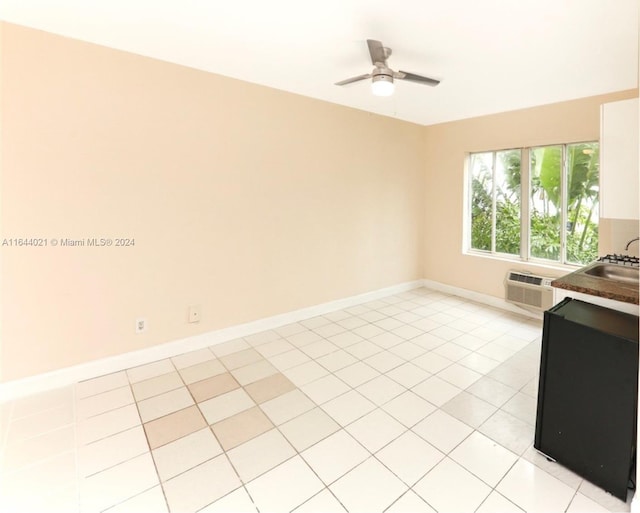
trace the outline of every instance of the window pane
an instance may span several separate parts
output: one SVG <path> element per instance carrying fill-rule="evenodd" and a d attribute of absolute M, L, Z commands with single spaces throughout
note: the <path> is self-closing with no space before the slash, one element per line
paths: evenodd
<path fill-rule="evenodd" d="M 530 255 L 533 257 L 559 261 L 561 252 L 561 215 L 560 211 L 562 198 L 561 189 L 562 146 L 548 146 L 546 147 L 532 148 L 530 152 L 531 179 L 530 228 Z"/>
<path fill-rule="evenodd" d="M 509 150 L 496 153 L 496 171 L 495 175 L 496 189 L 496 252 L 520 255 L 520 238 L 521 234 L 520 219 L 520 185 L 521 154 L 520 150 Z"/>
<path fill-rule="evenodd" d="M 596 259 L 598 254 L 599 182 L 599 146 L 597 142 L 567 145 L 567 185 L 568 189 L 567 200 L 567 261 L 571 263 L 586 264 Z"/>
<path fill-rule="evenodd" d="M 492 223 L 492 190 L 493 186 L 492 175 L 492 153 L 479 153 L 470 155 L 471 202 L 470 208 L 471 218 L 471 248 L 476 249 L 491 251 Z"/>

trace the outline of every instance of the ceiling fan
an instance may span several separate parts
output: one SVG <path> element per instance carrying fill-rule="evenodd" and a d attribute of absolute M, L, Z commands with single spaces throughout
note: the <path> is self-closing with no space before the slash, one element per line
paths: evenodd
<path fill-rule="evenodd" d="M 340 81 L 335 84 L 341 86 L 349 84 L 370 78 L 372 79 L 372 91 L 374 95 L 381 96 L 388 96 L 392 94 L 394 90 L 394 79 L 399 79 L 406 80 L 430 86 L 437 86 L 440 82 L 439 80 L 403 71 L 394 71 L 388 67 L 387 60 L 392 54 L 391 48 L 385 47 L 380 41 L 367 39 L 367 43 L 372 63 L 375 66 L 371 73 L 361 75 Z"/>

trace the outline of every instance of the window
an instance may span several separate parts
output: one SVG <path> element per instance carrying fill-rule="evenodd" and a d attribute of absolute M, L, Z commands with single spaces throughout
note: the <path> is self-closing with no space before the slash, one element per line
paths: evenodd
<path fill-rule="evenodd" d="M 595 142 L 501 150 L 469 154 L 468 167 L 468 228 L 467 245 L 469 251 L 502 256 L 508 258 L 574 264 L 586 264 L 597 258 L 598 240 L 599 144 Z"/>

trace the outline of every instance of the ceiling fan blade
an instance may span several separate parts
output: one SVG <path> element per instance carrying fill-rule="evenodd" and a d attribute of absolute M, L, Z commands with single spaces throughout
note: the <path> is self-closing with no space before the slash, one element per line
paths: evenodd
<path fill-rule="evenodd" d="M 432 86 L 436 86 L 441 82 L 438 80 L 408 72 L 403 71 L 399 71 L 395 76 L 395 78 L 406 80 L 427 85 Z"/>
<path fill-rule="evenodd" d="M 365 74 L 346 79 L 335 83 L 335 85 L 343 86 L 369 78 L 371 78 L 372 74 Z"/>
<path fill-rule="evenodd" d="M 386 65 L 386 55 L 385 50 L 383 44 L 379 41 L 375 40 L 367 39 L 367 43 L 373 66 L 377 66 L 379 64 Z"/>

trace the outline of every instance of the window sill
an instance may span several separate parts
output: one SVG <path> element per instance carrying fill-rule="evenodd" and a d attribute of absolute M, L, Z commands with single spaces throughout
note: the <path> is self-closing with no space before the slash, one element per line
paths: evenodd
<path fill-rule="evenodd" d="M 526 260 L 519 258 L 511 258 L 498 255 L 488 254 L 470 251 L 463 251 L 463 256 L 476 257 L 484 259 L 495 260 L 511 264 L 515 266 L 526 266 L 541 270 L 542 271 L 548 270 L 567 274 L 575 271 L 584 266 L 581 264 L 574 264 L 576 265 L 547 263 L 541 261 L 531 260 Z"/>

